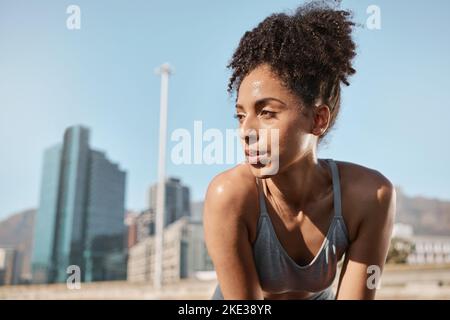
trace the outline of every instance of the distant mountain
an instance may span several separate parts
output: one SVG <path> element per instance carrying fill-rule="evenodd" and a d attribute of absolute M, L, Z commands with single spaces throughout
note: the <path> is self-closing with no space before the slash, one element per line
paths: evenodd
<path fill-rule="evenodd" d="M 405 195 L 400 188 L 397 187 L 397 212 L 396 221 L 412 225 L 414 229 L 414 234 L 419 235 L 450 236 L 450 201 L 446 201 L 421 197 L 410 197 Z"/>
<path fill-rule="evenodd" d="M 12 215 L 0 222 L 0 247 L 12 247 L 20 251 L 22 259 L 21 277 L 26 279 L 31 277 L 31 258 L 33 235 L 34 221 L 36 210 L 34 209 L 29 209 Z"/>

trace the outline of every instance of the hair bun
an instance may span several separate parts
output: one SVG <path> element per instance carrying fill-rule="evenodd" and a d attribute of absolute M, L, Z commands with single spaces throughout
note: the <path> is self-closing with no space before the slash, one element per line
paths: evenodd
<path fill-rule="evenodd" d="M 327 6 L 323 6 L 313 2 L 313 5 L 301 7 L 296 10 L 294 17 L 305 41 L 311 41 L 317 53 L 317 63 L 322 65 L 322 68 L 327 71 L 345 84 L 349 86 L 348 77 L 356 73 L 355 69 L 352 66 L 352 61 L 356 54 L 355 50 L 356 48 L 351 36 L 353 28 L 356 25 L 351 21 L 352 15 L 351 11 L 339 10 L 335 10 Z"/>

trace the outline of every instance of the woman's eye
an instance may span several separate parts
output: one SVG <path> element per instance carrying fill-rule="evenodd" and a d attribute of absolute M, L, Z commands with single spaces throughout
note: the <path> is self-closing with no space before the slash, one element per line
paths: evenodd
<path fill-rule="evenodd" d="M 271 118 L 275 116 L 276 114 L 276 112 L 274 112 L 266 110 L 262 110 L 261 113 L 261 115 L 265 118 Z"/>
<path fill-rule="evenodd" d="M 232 116 L 240 122 L 243 120 L 244 116 L 245 115 L 239 114 L 234 114 L 234 116 Z"/>

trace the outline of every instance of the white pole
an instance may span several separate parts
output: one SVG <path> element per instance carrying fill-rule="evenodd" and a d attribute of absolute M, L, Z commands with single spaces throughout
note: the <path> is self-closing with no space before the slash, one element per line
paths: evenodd
<path fill-rule="evenodd" d="M 165 63 L 156 71 L 161 77 L 161 85 L 160 108 L 160 119 L 159 142 L 158 178 L 156 206 L 155 250 L 154 287 L 158 289 L 162 288 L 163 237 L 164 228 L 165 194 L 165 167 L 166 147 L 167 125 L 168 93 L 168 86 L 169 76 L 171 73 L 171 69 L 169 64 Z"/>

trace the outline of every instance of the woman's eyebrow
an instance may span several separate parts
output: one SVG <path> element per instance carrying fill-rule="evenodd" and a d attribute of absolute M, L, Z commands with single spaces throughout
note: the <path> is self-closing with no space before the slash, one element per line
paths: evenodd
<path fill-rule="evenodd" d="M 263 98 L 256 101 L 255 104 L 256 107 L 264 105 L 271 101 L 276 101 L 284 106 L 287 106 L 286 103 L 279 99 L 274 97 L 265 97 L 267 98 Z"/>
<path fill-rule="evenodd" d="M 275 101 L 283 105 L 283 106 L 287 106 L 287 104 L 281 100 L 274 97 L 267 97 L 260 99 L 255 102 L 254 105 L 256 108 L 260 108 L 264 106 L 266 104 L 271 101 Z M 244 110 L 245 108 L 240 104 L 236 104 L 235 108 L 239 110 Z"/>

